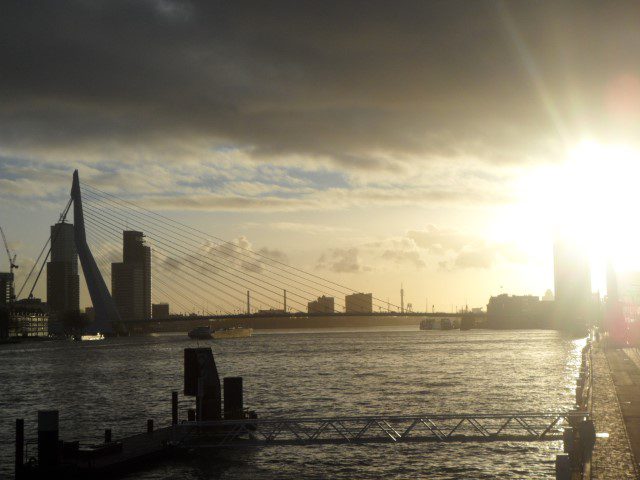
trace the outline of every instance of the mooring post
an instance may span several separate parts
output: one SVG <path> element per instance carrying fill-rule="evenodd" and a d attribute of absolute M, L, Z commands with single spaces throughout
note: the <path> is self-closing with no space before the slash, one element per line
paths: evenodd
<path fill-rule="evenodd" d="M 149 434 L 153 433 L 153 419 L 148 419 L 147 422 L 147 433 Z"/>
<path fill-rule="evenodd" d="M 188 415 L 188 421 L 191 422 L 195 421 L 196 419 L 196 413 L 195 409 L 190 408 L 187 413 Z"/>
<path fill-rule="evenodd" d="M 555 465 L 556 476 L 556 480 L 571 480 L 571 464 L 570 459 L 568 454 L 563 453 L 557 455 Z"/>
<path fill-rule="evenodd" d="M 109 428 L 104 430 L 104 435 L 105 441 L 104 439 L 105 444 L 111 443 L 112 439 L 112 430 Z"/>
<path fill-rule="evenodd" d="M 573 450 L 574 446 L 574 429 L 571 427 L 566 427 L 563 432 L 563 449 L 564 453 L 570 454 Z"/>
<path fill-rule="evenodd" d="M 581 446 L 583 450 L 583 455 L 588 456 L 590 455 L 595 444 L 596 438 L 596 434 L 595 427 L 594 423 L 592 419 L 587 419 L 580 423 L 578 428 L 581 441 Z"/>
<path fill-rule="evenodd" d="M 41 468 L 49 468 L 54 467 L 58 464 L 59 448 L 59 414 L 58 410 L 38 411 L 38 412 L 38 463 Z"/>
<path fill-rule="evenodd" d="M 15 474 L 17 478 L 19 472 L 23 466 L 24 460 L 24 419 L 16 419 L 15 446 Z"/>
<path fill-rule="evenodd" d="M 176 391 L 172 391 L 172 425 L 177 425 L 178 423 L 178 392 Z"/>

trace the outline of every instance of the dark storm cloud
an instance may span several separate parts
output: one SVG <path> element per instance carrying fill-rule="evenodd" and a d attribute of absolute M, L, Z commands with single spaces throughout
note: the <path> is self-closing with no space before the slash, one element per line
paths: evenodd
<path fill-rule="evenodd" d="M 105 158 L 126 148 L 164 149 L 178 145 L 236 145 L 258 156 L 299 155 L 328 158 L 338 165 L 367 170 L 401 170 L 403 161 L 416 156 L 446 158 L 473 155 L 492 162 L 509 162 L 541 157 L 557 149 L 564 136 L 610 125 L 611 115 L 637 127 L 640 57 L 639 10 L 635 4 L 616 3 L 612 8 L 596 2 L 364 2 L 242 2 L 106 1 L 4 2 L 0 23 L 0 148 L 42 158 L 57 149 L 81 156 Z"/>

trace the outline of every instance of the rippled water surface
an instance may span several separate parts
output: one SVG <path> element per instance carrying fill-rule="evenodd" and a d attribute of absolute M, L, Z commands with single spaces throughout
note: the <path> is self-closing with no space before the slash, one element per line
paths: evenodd
<path fill-rule="evenodd" d="M 367 331 L 300 331 L 257 333 L 252 338 L 205 342 L 212 346 L 221 376 L 244 376 L 245 405 L 258 411 L 260 416 L 285 415 L 295 416 L 445 413 L 556 411 L 571 408 L 582 343 L 552 331 L 430 331 L 374 329 Z M 182 348 L 196 345 L 183 334 L 111 339 L 98 342 L 47 342 L 0 346 L 0 478 L 12 472 L 14 418 L 25 417 L 28 437 L 35 438 L 36 410 L 54 408 L 60 409 L 62 438 L 93 442 L 101 440 L 103 428 L 112 428 L 114 437 L 144 430 L 147 418 L 154 418 L 157 426 L 168 423 L 170 416 L 170 391 L 182 388 Z M 129 478 L 247 479 L 252 478 L 424 478 L 435 479 L 554 478 L 554 459 L 561 447 L 559 442 L 501 443 L 480 444 L 421 444 L 338 446 L 273 447 L 215 454 L 185 462 L 173 461 L 133 474 Z"/>

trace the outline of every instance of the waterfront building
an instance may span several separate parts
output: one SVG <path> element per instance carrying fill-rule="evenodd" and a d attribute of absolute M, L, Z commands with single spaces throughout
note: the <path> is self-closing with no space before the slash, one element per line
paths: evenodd
<path fill-rule="evenodd" d="M 334 313 L 335 309 L 334 303 L 334 297 L 328 297 L 323 295 L 314 301 L 308 302 L 308 313 Z"/>
<path fill-rule="evenodd" d="M 345 296 L 345 309 L 346 313 L 372 313 L 373 309 L 372 294 L 370 293 L 356 293 Z"/>
<path fill-rule="evenodd" d="M 9 304 L 13 295 L 14 289 L 14 274 L 7 272 L 0 272 L 0 307 L 5 306 Z"/>
<path fill-rule="evenodd" d="M 159 303 L 155 304 L 152 304 L 152 319 L 165 319 L 169 317 L 169 304 L 165 303 Z"/>
<path fill-rule="evenodd" d="M 151 318 L 151 248 L 145 244 L 143 232 L 135 231 L 123 231 L 123 261 L 118 263 L 112 263 L 112 297 L 122 320 L 141 320 Z"/>
<path fill-rule="evenodd" d="M 497 329 L 515 329 L 548 328 L 553 314 L 552 310 L 553 306 L 552 302 L 541 302 L 537 296 L 527 295 L 518 296 L 516 295 L 501 294 L 501 295 L 491 297 L 487 306 L 487 324 L 488 328 Z"/>
<path fill-rule="evenodd" d="M 69 223 L 61 222 L 50 227 L 51 243 L 50 260 L 47 264 L 47 303 L 51 314 L 57 316 L 69 311 L 80 311 L 80 294 L 78 268 L 78 257 L 74 237 L 74 225 Z"/>
<path fill-rule="evenodd" d="M 35 298 L 29 298 L 15 301 L 9 318 L 8 333 L 8 337 L 47 337 L 49 334 L 49 308 L 41 299 Z"/>

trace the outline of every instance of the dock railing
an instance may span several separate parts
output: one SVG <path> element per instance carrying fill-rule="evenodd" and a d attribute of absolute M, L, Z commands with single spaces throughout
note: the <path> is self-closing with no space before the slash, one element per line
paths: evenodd
<path fill-rule="evenodd" d="M 589 418 L 589 413 L 580 411 L 569 412 L 461 414 L 433 414 L 400 416 L 396 415 L 337 417 L 252 419 L 203 422 L 184 422 L 178 425 L 175 432 L 175 443 L 198 446 L 225 447 L 235 447 L 279 445 L 345 444 L 419 442 L 542 441 L 561 440 L 564 427 L 577 425 Z"/>

